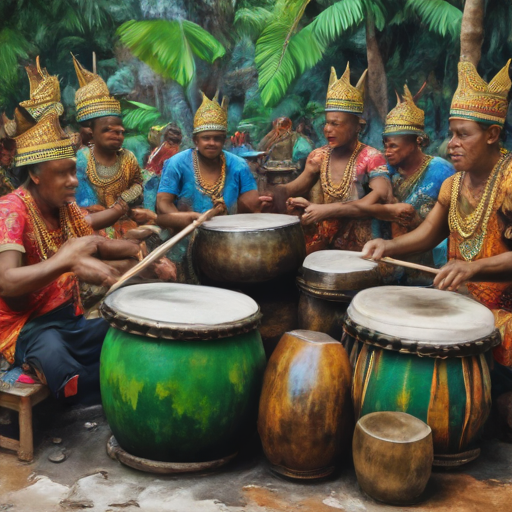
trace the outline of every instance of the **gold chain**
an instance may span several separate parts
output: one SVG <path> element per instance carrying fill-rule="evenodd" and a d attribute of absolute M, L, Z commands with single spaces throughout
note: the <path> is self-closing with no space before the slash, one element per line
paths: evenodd
<path fill-rule="evenodd" d="M 332 197 L 344 201 L 348 196 L 352 185 L 356 178 L 356 160 L 365 145 L 358 141 L 356 147 L 351 156 L 347 164 L 341 182 L 337 185 L 333 184 L 331 172 L 331 160 L 332 148 L 328 148 L 320 169 L 321 183 L 323 191 Z"/>
<path fill-rule="evenodd" d="M 206 182 L 202 175 L 200 170 L 198 154 L 197 150 L 193 150 L 193 164 L 196 183 L 200 190 L 202 192 L 206 195 L 210 196 L 213 200 L 221 198 L 224 187 L 226 175 L 226 161 L 223 152 L 220 156 L 221 162 L 221 173 L 218 179 L 213 184 Z"/>
<path fill-rule="evenodd" d="M 420 166 L 416 172 L 412 175 L 408 177 L 404 178 L 397 188 L 395 195 L 399 200 L 405 200 L 413 189 L 423 176 L 426 170 L 433 159 L 432 156 L 425 155 Z"/>

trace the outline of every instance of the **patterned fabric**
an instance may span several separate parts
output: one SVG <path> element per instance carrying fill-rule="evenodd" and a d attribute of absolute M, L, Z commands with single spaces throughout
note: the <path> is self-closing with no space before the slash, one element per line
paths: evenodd
<path fill-rule="evenodd" d="M 399 169 L 387 164 L 387 167 L 392 184 L 394 197 L 400 202 L 411 204 L 418 214 L 417 222 L 407 229 L 397 224 L 384 221 L 375 221 L 375 226 L 378 231 L 377 237 L 387 239 L 395 238 L 415 229 L 428 215 L 436 203 L 443 182 L 455 173 L 453 166 L 445 160 L 439 157 L 434 157 L 418 181 L 411 190 L 406 190 L 406 197 L 402 196 L 400 192 L 403 187 L 404 179 L 400 173 Z M 386 266 L 386 270 L 389 270 L 389 275 L 384 276 L 386 281 L 402 284 L 412 285 L 431 285 L 432 279 L 419 272 L 401 267 Z M 445 240 L 433 250 L 420 255 L 415 255 L 407 258 L 408 261 L 425 265 L 440 267 L 447 263 L 447 244 Z"/>
<path fill-rule="evenodd" d="M 467 287 L 474 298 L 492 310 L 495 317 L 496 327 L 500 330 L 502 337 L 502 343 L 494 349 L 494 356 L 498 363 L 508 367 L 512 367 L 512 282 L 498 283 L 468 283 Z M 511 163 L 501 176 L 497 195 L 492 213 L 488 223 L 487 232 L 481 251 L 473 260 L 491 257 L 510 251 L 512 247 L 512 165 Z M 467 188 L 463 187 L 457 200 L 459 212 L 466 215 L 470 214 L 477 206 L 478 200 L 471 195 Z M 460 252 L 459 244 L 464 241 L 457 231 L 452 231 L 449 238 L 449 259 L 455 259 L 464 260 Z M 439 196 L 439 202 L 448 208 L 450 204 L 453 176 L 443 183 Z"/>
<path fill-rule="evenodd" d="M 21 309 L 11 309 L 4 300 L 0 297 L 0 351 L 7 360 L 12 363 L 14 359 L 15 345 L 19 334 L 24 325 L 31 319 L 47 313 L 67 303 L 74 303 L 77 314 L 81 313 L 81 308 L 76 291 L 76 279 L 73 273 L 68 273 L 62 275 L 44 288 L 27 296 Z M 0 251 L 13 250 L 24 253 L 24 265 L 33 265 L 41 261 L 37 243 L 34 234 L 33 222 L 23 201 L 17 194 L 24 196 L 27 192 L 22 188 L 0 199 Z"/>
<path fill-rule="evenodd" d="M 346 112 L 357 115 L 362 115 L 364 108 L 364 86 L 367 70 L 364 71 L 359 81 L 355 87 L 350 84 L 350 71 L 349 64 L 347 61 L 347 66 L 343 75 L 337 80 L 335 68 L 331 67 L 331 73 L 328 87 L 325 110 L 330 111 Z"/>
<path fill-rule="evenodd" d="M 511 60 L 506 64 L 488 84 L 481 78 L 473 64 L 467 61 L 458 63 L 458 87 L 453 97 L 450 112 L 450 119 L 462 118 L 490 124 L 496 124 L 503 126 L 507 116 L 508 104 L 507 97 L 512 84 L 509 75 L 509 67 Z"/>
<path fill-rule="evenodd" d="M 404 85 L 404 94 L 403 99 L 398 98 L 398 102 L 395 108 L 390 111 L 386 118 L 385 127 L 383 135 L 403 135 L 407 134 L 424 135 L 425 115 L 423 110 L 417 107 L 410 91 L 406 85 Z"/>
<path fill-rule="evenodd" d="M 217 93 L 213 99 L 214 100 L 209 100 L 203 92 L 202 94 L 203 100 L 201 105 L 194 116 L 193 127 L 193 133 L 195 134 L 204 131 L 227 131 L 227 104 L 226 97 L 223 98 L 221 106 L 220 104 L 219 106 Z"/>
<path fill-rule="evenodd" d="M 143 177 L 136 158 L 133 153 L 123 148 L 119 153 L 117 166 L 119 170 L 108 177 L 100 176 L 92 161 L 91 149 L 83 148 L 77 154 L 77 176 L 79 183 L 76 195 L 77 204 L 91 212 L 111 207 L 119 198 L 125 198 L 124 194 L 128 193 L 130 197 L 135 197 L 128 203 L 135 203 L 142 200 L 142 191 Z M 109 238 L 118 239 L 123 237 L 126 232 L 137 227 L 137 223 L 125 216 L 105 230 Z"/>
<path fill-rule="evenodd" d="M 159 176 L 161 174 L 165 161 L 167 160 L 179 152 L 179 144 L 173 144 L 165 140 L 161 145 L 153 150 L 150 155 L 146 165 L 145 169 L 152 172 Z"/>
<path fill-rule="evenodd" d="M 365 243 L 373 238 L 372 219 L 351 219 L 335 218 L 322 221 L 305 229 L 307 252 L 309 254 L 316 251 L 331 248 L 345 250 L 361 251 Z M 365 146 L 359 154 L 356 160 L 356 177 L 348 196 L 346 202 L 360 199 L 366 195 L 368 190 L 370 181 L 378 177 L 388 177 L 388 171 L 386 167 L 386 161 L 383 155 L 373 147 Z M 313 202 L 326 204 L 338 201 L 326 194 L 320 193 L 319 198 Z"/>

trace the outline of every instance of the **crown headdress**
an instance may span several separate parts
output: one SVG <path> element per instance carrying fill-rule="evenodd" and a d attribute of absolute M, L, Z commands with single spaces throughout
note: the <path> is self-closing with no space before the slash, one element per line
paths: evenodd
<path fill-rule="evenodd" d="M 337 80 L 335 68 L 331 67 L 331 73 L 328 87 L 325 111 L 329 112 L 333 111 L 345 112 L 361 116 L 364 109 L 364 86 L 367 70 L 365 70 L 355 87 L 350 84 L 350 70 L 348 62 L 346 69 L 343 75 Z"/>
<path fill-rule="evenodd" d="M 16 144 L 15 166 L 22 166 L 53 160 L 71 158 L 75 158 L 75 151 L 73 147 L 72 141 L 62 129 L 60 125 L 57 112 L 53 110 L 41 118 L 39 122 L 14 139 Z"/>
<path fill-rule="evenodd" d="M 459 62 L 458 67 L 458 87 L 453 97 L 450 112 L 450 119 L 467 119 L 479 122 L 503 126 L 507 115 L 508 106 L 507 97 L 512 84 L 509 75 L 509 67 L 511 60 L 505 65 L 488 84 L 481 78 L 473 64 L 467 61 Z"/>
<path fill-rule="evenodd" d="M 397 92 L 397 105 L 388 114 L 386 118 L 385 127 L 383 135 L 424 135 L 425 117 L 424 111 L 418 107 L 415 103 L 423 91 L 426 84 L 424 84 L 418 93 L 413 97 L 407 85 L 404 85 L 404 95 L 401 99 Z"/>
<path fill-rule="evenodd" d="M 212 101 L 202 92 L 203 100 L 201 105 L 194 116 L 193 131 L 194 134 L 204 131 L 227 131 L 227 99 L 225 96 L 220 105 L 218 101 L 218 91 Z"/>
<path fill-rule="evenodd" d="M 28 66 L 25 68 L 29 79 L 30 87 L 30 99 L 20 103 L 20 106 L 26 109 L 33 119 L 37 122 L 46 114 L 51 110 L 55 110 L 59 116 L 63 114 L 64 109 L 60 101 L 61 97 L 59 79 L 55 76 L 50 76 L 46 69 L 40 67 L 39 56 L 36 59 L 36 66 Z"/>
<path fill-rule="evenodd" d="M 77 60 L 73 54 L 73 60 L 80 88 L 75 92 L 76 117 L 78 122 L 88 121 L 95 118 L 109 116 L 116 116 L 121 117 L 121 107 L 119 101 L 112 97 L 104 80 L 97 74 L 87 71 Z"/>

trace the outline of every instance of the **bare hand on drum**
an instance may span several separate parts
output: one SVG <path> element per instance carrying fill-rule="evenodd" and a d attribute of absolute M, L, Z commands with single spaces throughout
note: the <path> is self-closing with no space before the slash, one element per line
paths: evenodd
<path fill-rule="evenodd" d="M 98 259 L 90 256 L 82 256 L 72 265 L 71 270 L 80 280 L 86 283 L 101 286 L 107 286 L 109 287 L 116 283 L 121 274 L 118 271 L 109 265 Z"/>
<path fill-rule="evenodd" d="M 213 202 L 213 207 L 215 208 L 219 207 L 220 211 L 218 214 L 219 215 L 226 215 L 228 212 L 225 202 L 223 199 L 215 199 Z"/>
<path fill-rule="evenodd" d="M 367 242 L 363 248 L 361 255 L 362 259 L 369 259 L 377 261 L 386 256 L 387 243 L 388 241 L 381 239 L 375 239 Z"/>
<path fill-rule="evenodd" d="M 150 210 L 143 208 L 136 208 L 131 210 L 130 214 L 130 218 L 135 221 L 138 225 L 147 224 L 154 222 L 156 222 L 157 217 L 156 213 Z"/>
<path fill-rule="evenodd" d="M 97 257 L 103 260 L 120 260 L 130 258 L 136 258 L 140 251 L 140 247 L 138 242 L 134 240 L 112 240 L 103 238 L 101 242 L 98 243 L 98 250 Z"/>
<path fill-rule="evenodd" d="M 436 276 L 434 280 L 434 286 L 440 290 L 457 291 L 461 285 L 468 281 L 479 272 L 478 262 L 469 262 L 458 260 L 452 260 L 442 267 L 440 271 Z"/>
<path fill-rule="evenodd" d="M 311 203 L 307 200 L 298 196 L 297 198 L 291 198 L 287 199 L 286 203 L 287 213 L 291 215 L 295 215 L 300 216 L 304 213 L 304 211 Z"/>
<path fill-rule="evenodd" d="M 177 270 L 176 266 L 172 261 L 165 257 L 158 259 L 151 267 L 151 268 L 158 278 L 163 281 L 176 281 L 177 277 Z"/>
<path fill-rule="evenodd" d="M 273 208 L 274 204 L 274 200 L 273 196 L 269 195 L 261 195 L 263 196 L 259 196 L 259 199 L 261 208 L 261 212 L 265 213 L 269 211 Z"/>

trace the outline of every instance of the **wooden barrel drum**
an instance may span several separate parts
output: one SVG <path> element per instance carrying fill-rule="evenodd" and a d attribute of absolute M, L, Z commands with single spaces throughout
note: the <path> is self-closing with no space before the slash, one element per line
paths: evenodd
<path fill-rule="evenodd" d="M 351 370 L 347 354 L 341 344 L 324 333 L 298 330 L 284 334 L 270 359 L 265 374 L 259 409 L 258 428 L 264 452 L 274 471 L 292 478 L 303 479 L 314 479 L 324 477 L 332 473 L 344 449 L 349 446 L 353 427 L 353 416 L 350 396 Z"/>
<path fill-rule="evenodd" d="M 334 338 L 339 340 L 343 332 L 343 319 L 348 305 L 357 292 L 366 288 L 377 286 L 382 282 L 377 263 L 362 259 L 358 254 L 350 251 L 330 250 L 322 250 L 311 254 L 304 260 L 297 283 L 301 292 L 299 304 L 299 328 L 327 333 Z"/>
<path fill-rule="evenodd" d="M 448 466 L 461 465 L 477 457 L 480 451 L 476 443 L 490 411 L 491 402 L 489 369 L 485 353 L 500 342 L 499 332 L 494 328 L 494 317 L 489 309 L 469 298 L 455 293 L 430 289 L 395 286 L 385 286 L 361 291 L 353 300 L 346 313 L 344 344 L 355 367 L 352 391 L 356 418 L 378 411 L 397 411 L 406 412 L 422 420 L 431 427 L 433 435 L 435 465 Z"/>
<path fill-rule="evenodd" d="M 101 308 L 101 313 L 111 326 L 106 336 L 101 355 L 100 380 L 103 405 L 108 422 L 118 445 L 117 458 L 128 465 L 148 471 L 165 472 L 197 471 L 222 465 L 231 459 L 256 426 L 257 411 L 265 362 L 264 350 L 257 327 L 260 320 L 259 308 L 252 299 L 240 293 L 208 287 L 179 284 L 155 283 L 125 287 L 108 296 Z"/>

